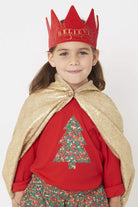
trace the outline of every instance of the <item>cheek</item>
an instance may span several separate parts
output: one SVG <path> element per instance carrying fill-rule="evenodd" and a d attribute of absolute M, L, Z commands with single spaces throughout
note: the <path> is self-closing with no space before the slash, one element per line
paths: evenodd
<path fill-rule="evenodd" d="M 59 70 L 64 70 L 62 69 L 66 68 L 67 63 L 66 62 L 65 60 L 59 60 L 61 61 L 56 61 L 55 64 L 56 64 L 56 68 Z"/>
<path fill-rule="evenodd" d="M 91 57 L 87 59 L 86 60 L 84 65 L 88 67 L 87 68 L 91 70 L 91 69 L 93 65 L 93 59 Z"/>
<path fill-rule="evenodd" d="M 62 67 L 61 66 L 61 61 L 57 60 L 56 60 L 55 60 L 54 64 L 55 62 L 55 67 L 58 68 Z"/>
<path fill-rule="evenodd" d="M 56 64 L 56 69 L 57 73 L 62 74 L 62 73 L 64 70 L 64 65 L 60 63 L 61 64 Z"/>

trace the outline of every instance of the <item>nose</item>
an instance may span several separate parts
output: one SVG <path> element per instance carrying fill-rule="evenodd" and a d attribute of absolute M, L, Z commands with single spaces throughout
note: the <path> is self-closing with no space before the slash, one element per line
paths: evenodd
<path fill-rule="evenodd" d="M 79 65 L 79 57 L 76 55 L 72 55 L 70 59 L 70 65 Z"/>

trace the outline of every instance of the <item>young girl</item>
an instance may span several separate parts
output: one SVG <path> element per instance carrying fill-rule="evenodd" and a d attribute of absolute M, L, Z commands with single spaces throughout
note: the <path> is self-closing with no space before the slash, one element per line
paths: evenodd
<path fill-rule="evenodd" d="M 98 60 L 99 52 L 96 48 L 99 27 L 98 16 L 96 25 L 93 8 L 86 22 L 82 21 L 74 7 L 72 5 L 64 21 L 59 21 L 53 10 L 51 13 L 51 28 L 47 20 L 47 24 L 49 35 L 49 42 L 48 63 L 45 64 L 33 80 L 30 86 L 30 94 L 23 106 L 15 128 L 12 141 L 9 146 L 3 171 L 3 175 L 7 186 L 8 191 L 12 199 L 12 207 L 20 206 L 24 207 L 29 206 L 95 206 L 93 207 L 104 206 L 117 207 L 124 206 L 128 198 L 131 188 L 134 176 L 134 170 L 130 146 L 123 134 L 123 129 L 122 118 L 115 105 L 110 98 L 101 91 L 105 88 L 105 83 L 101 66 Z"/>

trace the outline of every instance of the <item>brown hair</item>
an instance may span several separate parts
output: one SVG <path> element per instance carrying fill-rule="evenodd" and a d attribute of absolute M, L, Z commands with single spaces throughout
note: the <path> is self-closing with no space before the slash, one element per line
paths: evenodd
<path fill-rule="evenodd" d="M 49 62 L 46 62 L 38 72 L 30 84 L 29 89 L 29 94 L 31 94 L 41 89 L 46 88 L 48 87 L 50 83 L 55 81 L 55 78 L 56 68 L 53 68 L 50 64 Z M 100 90 L 104 90 L 105 86 L 105 82 L 103 72 L 102 67 L 99 61 L 100 60 L 98 60 L 95 66 L 93 66 L 91 71 L 88 77 L 88 80 L 92 80 L 94 85 Z M 55 45 L 54 47 L 48 51 L 52 53 L 56 47 Z M 92 47 L 93 52 L 97 51 L 96 50 L 96 49 Z M 62 23 L 65 21 L 63 20 L 59 21 Z M 83 23 L 85 23 L 85 22 L 82 18 Z"/>

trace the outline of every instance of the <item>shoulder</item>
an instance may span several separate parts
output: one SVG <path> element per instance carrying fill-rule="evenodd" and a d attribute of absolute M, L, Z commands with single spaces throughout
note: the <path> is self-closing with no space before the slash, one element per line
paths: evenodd
<path fill-rule="evenodd" d="M 120 112 L 114 101 L 113 102 L 112 98 L 105 93 L 100 91 L 100 92 L 95 93 L 98 95 L 96 95 L 98 103 L 100 104 L 100 110 L 103 110 L 101 111 L 107 115 L 105 116 L 109 116 L 107 117 L 112 120 L 123 133 L 123 120 Z"/>
<path fill-rule="evenodd" d="M 82 102 L 88 106 L 88 108 L 92 106 L 93 108 L 94 106 L 95 111 L 98 111 L 97 114 L 100 113 L 101 113 L 113 123 L 122 133 L 123 131 L 123 122 L 121 114 L 116 105 L 114 101 L 105 93 L 99 90 L 95 90 L 91 91 L 84 91 L 86 92 L 82 94 L 81 98 L 80 98 Z"/>
<path fill-rule="evenodd" d="M 31 106 L 34 105 L 39 104 L 39 102 L 43 101 L 41 100 L 46 98 L 45 97 L 49 92 L 48 88 L 44 89 L 42 89 L 35 92 L 29 95 L 25 100 L 23 104 L 23 107 L 29 107 L 31 104 Z"/>
<path fill-rule="evenodd" d="M 113 108 L 115 108 L 113 109 L 117 111 L 115 112 L 119 112 L 119 111 L 115 103 L 111 97 L 105 93 L 101 91 L 97 93 L 96 92 L 98 101 L 102 102 L 104 107 L 108 108 L 110 110 Z"/>
<path fill-rule="evenodd" d="M 24 104 L 23 102 L 20 113 L 20 117 L 21 115 L 22 117 L 27 115 L 28 113 L 28 115 L 32 113 L 33 113 L 34 110 L 40 106 L 41 106 L 42 102 L 43 104 L 43 99 L 45 98 L 43 92 L 45 90 L 42 90 L 37 92 L 30 94 L 32 95 L 28 95 L 28 97 L 24 100 Z"/>

